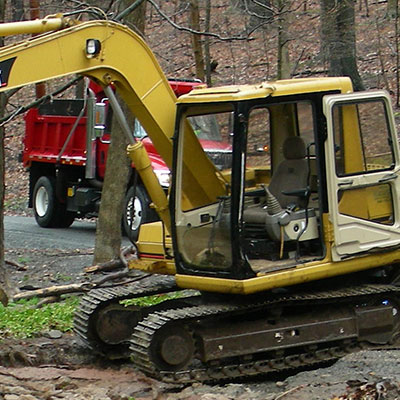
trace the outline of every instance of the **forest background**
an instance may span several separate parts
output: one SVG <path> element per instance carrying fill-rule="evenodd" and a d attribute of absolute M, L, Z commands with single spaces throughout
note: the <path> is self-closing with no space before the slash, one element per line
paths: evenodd
<path fill-rule="evenodd" d="M 399 107 L 399 24 L 398 5 L 396 1 L 342 0 L 147 0 L 145 11 L 145 39 L 155 55 L 168 78 L 190 79 L 199 78 L 214 86 L 229 84 L 257 83 L 268 80 L 314 76 L 351 76 L 356 89 L 386 89 L 392 94 L 394 106 Z M 52 0 L 14 0 L 6 2 L 5 21 L 16 21 L 30 19 L 32 15 L 32 2 L 39 7 L 34 14 L 41 17 L 56 13 L 73 13 L 74 17 L 81 19 L 115 17 L 121 5 L 119 0 L 105 0 L 86 2 L 71 0 L 56 1 Z M 27 189 L 27 176 L 18 160 L 23 145 L 24 123 L 22 115 L 5 124 L 5 145 L 6 177 L 5 210 L 19 212 L 26 209 Z M 6 107 L 5 114 L 9 114 L 32 101 L 34 93 L 31 87 L 26 87 L 12 97 Z M 60 85 L 58 81 L 49 81 L 45 89 L 48 94 Z M 141 2 L 124 0 L 127 5 Z M 71 90 L 61 96 L 72 97 Z M 137 27 L 125 20 L 136 32 Z M 6 38 L 6 43 L 17 38 Z"/>

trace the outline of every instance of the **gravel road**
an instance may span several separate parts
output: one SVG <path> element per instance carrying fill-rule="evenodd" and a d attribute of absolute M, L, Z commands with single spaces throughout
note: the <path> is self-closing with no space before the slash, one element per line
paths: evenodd
<path fill-rule="evenodd" d="M 38 226 L 33 217 L 17 216 L 4 216 L 5 232 L 5 246 L 9 249 L 21 248 L 30 249 L 85 249 L 94 247 L 95 239 L 96 225 L 95 220 L 77 220 L 67 229 L 45 229 Z M 129 241 L 125 238 L 122 245 L 129 245 Z"/>
<path fill-rule="evenodd" d="M 73 283 L 82 281 L 84 267 L 92 265 L 95 240 L 96 225 L 95 220 L 76 220 L 69 229 L 45 229 L 38 226 L 33 217 L 19 216 L 5 216 L 5 250 L 6 260 L 16 264 L 8 266 L 11 279 L 15 287 L 22 290 L 49 286 L 59 284 Z M 131 245 L 128 239 L 123 238 L 122 243 L 123 247 Z"/>

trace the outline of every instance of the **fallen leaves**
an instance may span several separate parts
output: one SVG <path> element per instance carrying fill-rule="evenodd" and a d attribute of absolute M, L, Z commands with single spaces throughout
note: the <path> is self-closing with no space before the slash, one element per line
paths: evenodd
<path fill-rule="evenodd" d="M 400 385 L 396 382 L 392 382 L 389 380 L 384 380 L 377 382 L 371 382 L 355 380 L 356 381 L 351 380 L 347 382 L 347 393 L 338 397 L 334 397 L 332 400 L 379 400 L 400 399 Z"/>

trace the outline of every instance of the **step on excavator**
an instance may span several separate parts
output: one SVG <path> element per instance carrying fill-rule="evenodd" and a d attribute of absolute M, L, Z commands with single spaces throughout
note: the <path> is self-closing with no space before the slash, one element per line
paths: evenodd
<path fill-rule="evenodd" d="M 133 273 L 124 284 L 97 288 L 84 295 L 75 316 L 75 332 L 94 352 L 110 358 L 129 357 L 138 368 L 151 376 L 170 382 L 216 381 L 254 376 L 332 361 L 347 353 L 370 347 L 377 348 L 392 346 L 399 337 L 400 185 L 400 165 L 399 150 L 390 96 L 384 90 L 353 93 L 350 79 L 344 77 L 293 79 L 246 85 L 204 88 L 198 87 L 177 100 L 155 58 L 143 40 L 123 25 L 110 21 L 78 22 L 56 16 L 40 20 L 0 25 L 0 35 L 35 32 L 40 35 L 0 49 L 1 91 L 72 74 L 87 76 L 104 88 L 115 114 L 128 134 L 129 129 L 110 85 L 119 93 L 146 131 L 171 172 L 171 185 L 167 198 L 153 172 L 141 142 L 131 142 L 127 152 L 137 168 L 161 221 L 143 225 L 129 267 Z M 206 154 L 198 138 L 203 129 L 212 129 L 232 145 L 231 165 L 221 170 Z M 145 302 L 150 295 L 158 298 L 158 304 Z"/>

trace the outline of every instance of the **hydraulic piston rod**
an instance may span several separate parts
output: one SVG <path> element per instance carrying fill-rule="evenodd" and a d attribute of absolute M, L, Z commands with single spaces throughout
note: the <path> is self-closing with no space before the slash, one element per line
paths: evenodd
<path fill-rule="evenodd" d="M 38 34 L 42 33 L 61 29 L 77 24 L 77 21 L 72 19 L 61 16 L 51 17 L 29 21 L 25 21 L 8 23 L 4 23 L 0 24 L 0 36 L 9 36 L 19 34 Z"/>

